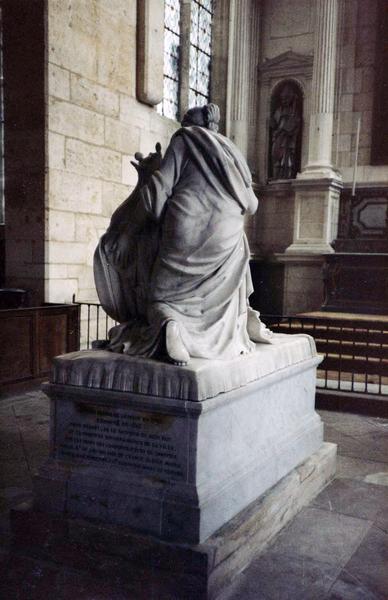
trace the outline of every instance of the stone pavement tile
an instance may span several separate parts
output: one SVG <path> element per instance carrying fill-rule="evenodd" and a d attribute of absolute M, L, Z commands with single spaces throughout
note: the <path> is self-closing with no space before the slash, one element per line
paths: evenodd
<path fill-rule="evenodd" d="M 325 411 L 318 411 L 325 425 L 325 429 L 332 427 L 337 431 L 345 435 L 349 435 L 355 437 L 368 433 L 379 431 L 388 433 L 388 419 L 377 417 L 373 417 L 343 412 Z"/>
<path fill-rule="evenodd" d="M 0 513 L 5 511 L 23 502 L 29 501 L 32 497 L 32 490 L 28 488 L 10 486 L 8 487 L 0 488 Z"/>
<path fill-rule="evenodd" d="M 372 484 L 388 486 L 388 471 L 382 471 L 384 472 L 379 472 L 372 474 L 370 474 L 364 478 L 367 483 L 372 483 Z"/>
<path fill-rule="evenodd" d="M 377 527 L 373 526 L 368 532 L 364 539 L 354 554 L 345 566 L 344 570 L 347 575 L 347 579 L 351 578 L 358 581 L 360 587 L 365 589 L 380 600 L 387 600 L 388 596 L 388 533 L 383 531 Z"/>
<path fill-rule="evenodd" d="M 10 413 L 0 415 L 0 430 L 6 432 L 18 432 L 18 426 L 16 418 L 12 410 Z"/>
<path fill-rule="evenodd" d="M 255 559 L 248 567 L 235 581 L 227 592 L 219 600 L 313 600 L 325 599 L 330 588 L 341 570 L 339 567 L 304 557 L 285 555 L 269 551 Z"/>
<path fill-rule="evenodd" d="M 59 568 L 54 566 L 49 566 L 39 561 L 35 561 L 28 558 L 4 554 L 0 560 L 0 597 L 9 600 L 57 600 L 61 599 L 61 590 L 58 581 Z"/>
<path fill-rule="evenodd" d="M 344 566 L 360 544 L 372 523 L 369 521 L 312 507 L 307 507 L 300 512 L 285 530 L 280 533 L 271 547 L 271 551 L 285 555 L 309 558 L 336 566 Z"/>
<path fill-rule="evenodd" d="M 87 575 L 76 573 L 66 569 L 60 576 L 61 594 L 61 600 L 128 600 L 132 597 L 134 600 L 135 596 L 130 596 L 127 592 L 123 591 L 120 586 L 115 586 L 111 584 Z"/>
<path fill-rule="evenodd" d="M 0 406 L 5 403 L 10 402 L 12 403 L 21 399 L 25 399 L 31 397 L 39 398 L 46 397 L 44 393 L 40 388 L 41 384 L 38 383 L 31 386 L 24 390 L 13 390 L 11 389 L 5 392 L 0 391 Z"/>
<path fill-rule="evenodd" d="M 0 512 L 0 565 L 4 554 L 8 551 L 11 542 L 12 536 L 10 520 L 8 511 L 4 513 Z M 0 569 L 1 572 L 1 566 Z"/>
<path fill-rule="evenodd" d="M 30 399 L 30 396 L 25 393 L 15 394 L 10 393 L 5 395 L 0 392 L 0 414 L 8 410 L 12 409 L 13 405 L 18 402 L 23 401 Z"/>
<path fill-rule="evenodd" d="M 14 415 L 13 410 L 13 402 L 8 401 L 0 400 L 0 419 L 4 416 L 12 416 Z"/>
<path fill-rule="evenodd" d="M 309 505 L 319 508 L 351 516 L 374 521 L 379 513 L 384 510 L 388 512 L 388 488 L 386 487 L 349 479 L 336 479 L 329 484 Z"/>
<path fill-rule="evenodd" d="M 353 435 L 343 433 L 333 426 L 326 426 L 324 437 L 325 441 L 338 444 L 338 454 L 374 461 L 388 463 L 388 431 L 379 429 L 361 434 Z"/>
<path fill-rule="evenodd" d="M 370 590 L 369 590 L 360 582 L 358 578 L 351 575 L 344 570 L 343 570 L 327 596 L 327 600 L 379 600 L 380 597 L 375 594 Z"/>
<path fill-rule="evenodd" d="M 23 416 L 23 415 L 35 417 L 39 419 L 41 415 L 48 416 L 50 408 L 48 396 L 34 396 L 30 395 L 24 397 L 17 402 L 13 402 L 13 408 L 15 415 Z"/>
<path fill-rule="evenodd" d="M 19 460 L 24 458 L 24 453 L 23 446 L 21 442 L 21 436 L 19 431 L 16 426 L 12 428 L 7 428 L 7 425 L 4 423 L 0 423 L 0 462 L 5 462 L 9 460 Z"/>
<path fill-rule="evenodd" d="M 388 534 L 388 507 L 386 507 L 380 511 L 376 516 L 374 523 L 375 526 L 387 534 Z M 387 592 L 387 596 L 388 598 L 388 594 Z M 388 570 L 388 565 L 387 568 Z"/>
<path fill-rule="evenodd" d="M 336 478 L 347 478 L 360 480 L 381 485 L 388 485 L 388 464 L 383 462 L 379 462 L 350 457 L 350 456 L 337 455 L 337 465 Z"/>
<path fill-rule="evenodd" d="M 40 388 L 40 386 L 38 386 L 38 388 L 26 392 L 25 395 L 29 397 L 43 399 L 46 401 L 48 401 L 48 397 L 47 396 Z"/>
<path fill-rule="evenodd" d="M 30 488 L 32 484 L 31 479 L 31 473 L 27 463 L 24 458 L 17 460 L 11 460 L 0 463 L 0 483 L 1 487 L 15 487 Z"/>

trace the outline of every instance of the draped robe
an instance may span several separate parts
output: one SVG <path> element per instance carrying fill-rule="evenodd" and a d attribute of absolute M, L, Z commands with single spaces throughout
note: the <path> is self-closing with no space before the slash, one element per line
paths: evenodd
<path fill-rule="evenodd" d="M 190 356 L 214 359 L 227 359 L 253 350 L 255 346 L 249 339 L 246 326 L 248 298 L 253 291 L 249 268 L 249 249 L 244 229 L 244 215 L 254 213 L 257 207 L 257 200 L 252 189 L 250 172 L 243 157 L 235 145 L 222 135 L 198 126 L 181 128 L 173 137 L 159 169 L 139 191 L 137 199 L 137 210 L 144 210 L 148 221 L 149 249 L 146 236 L 137 236 L 138 242 L 131 268 L 136 274 L 140 317 L 131 318 L 111 331 L 111 348 L 116 350 L 124 343 L 124 352 L 135 355 L 152 356 L 159 347 L 162 328 L 170 320 L 177 321 L 182 341 Z M 148 257 L 142 260 L 141 247 Z"/>

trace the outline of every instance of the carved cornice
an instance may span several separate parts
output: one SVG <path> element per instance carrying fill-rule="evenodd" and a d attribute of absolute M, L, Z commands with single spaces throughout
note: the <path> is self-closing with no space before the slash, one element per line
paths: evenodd
<path fill-rule="evenodd" d="M 302 77 L 306 79 L 311 79 L 313 67 L 313 55 L 305 55 L 294 52 L 290 50 L 283 53 L 271 59 L 265 59 L 258 68 L 259 78 L 263 83 L 268 83 L 273 79 L 282 79 L 288 77 Z"/>

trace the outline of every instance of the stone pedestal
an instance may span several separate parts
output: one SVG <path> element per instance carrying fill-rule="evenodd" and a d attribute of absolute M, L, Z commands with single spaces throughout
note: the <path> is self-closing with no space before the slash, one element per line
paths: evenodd
<path fill-rule="evenodd" d="M 334 249 L 331 245 L 337 234 L 339 206 L 339 200 L 341 185 L 340 181 L 336 179 L 327 179 L 298 179 L 294 181 L 293 186 L 295 194 L 294 231 L 292 244 L 286 250 L 286 254 L 322 254 L 333 253 Z"/>
<path fill-rule="evenodd" d="M 139 534 L 146 546 L 169 556 L 169 576 L 174 580 L 173 566 L 180 550 L 189 548 L 201 581 L 203 595 L 186 597 L 207 597 L 211 587 L 218 590 L 280 529 L 282 525 L 330 479 L 335 469 L 335 447 L 323 445 L 321 420 L 314 410 L 316 368 L 320 361 L 310 336 L 276 334 L 272 345 L 258 344 L 254 353 L 229 361 L 192 359 L 188 367 L 178 367 L 149 359 L 134 358 L 104 351 L 82 351 L 55 358 L 51 382 L 43 387 L 51 400 L 51 454 L 34 480 L 34 506 L 27 519 L 38 520 L 43 513 L 75 524 L 79 519 L 98 531 L 116 531 L 117 537 L 127 530 L 130 546 Z M 188 578 L 193 575 L 191 562 L 185 572 Z"/>
<path fill-rule="evenodd" d="M 264 549 L 277 532 L 333 478 L 336 464 L 336 445 L 324 443 L 319 450 L 292 471 L 266 493 L 258 498 L 202 544 L 191 545 L 160 540 L 156 537 L 139 533 L 128 527 L 108 524 L 98 521 L 44 512 L 23 504 L 11 513 L 15 549 L 23 556 L 27 548 L 28 553 L 45 561 L 46 565 L 59 563 L 94 578 L 96 586 L 114 585 L 120 589 L 120 598 L 131 600 L 135 598 L 202 600 L 215 599 L 226 589 L 236 575 L 246 567 L 257 553 Z"/>
<path fill-rule="evenodd" d="M 325 254 L 334 252 L 331 243 L 337 235 L 339 202 L 339 194 L 342 184 L 340 175 L 332 166 L 332 141 L 334 109 L 335 74 L 337 34 L 338 4 L 337 0 L 316 0 L 316 14 L 315 37 L 311 106 L 307 163 L 293 185 L 295 192 L 294 240 L 286 250 L 286 254 Z"/>
<path fill-rule="evenodd" d="M 322 441 L 322 423 L 314 411 L 315 369 L 320 360 L 316 355 L 314 341 L 307 336 L 279 336 L 273 345 L 258 345 L 255 353 L 228 362 L 193 359 L 187 369 L 147 359 L 137 359 L 104 351 L 78 352 L 55 359 L 52 383 L 44 387 L 52 402 L 52 454 L 35 481 L 36 503 L 39 508 L 129 526 L 161 538 L 190 543 L 202 542 L 295 467 L 320 448 Z"/>

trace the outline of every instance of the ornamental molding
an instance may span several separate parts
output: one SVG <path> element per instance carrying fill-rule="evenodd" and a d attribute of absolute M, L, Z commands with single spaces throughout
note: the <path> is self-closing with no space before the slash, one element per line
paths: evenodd
<path fill-rule="evenodd" d="M 313 55 L 307 55 L 296 53 L 290 50 L 289 50 L 271 59 L 265 59 L 258 68 L 259 74 L 259 79 L 264 83 L 268 83 L 274 79 L 281 79 L 289 77 L 302 77 L 305 79 L 311 79 L 313 68 Z"/>

